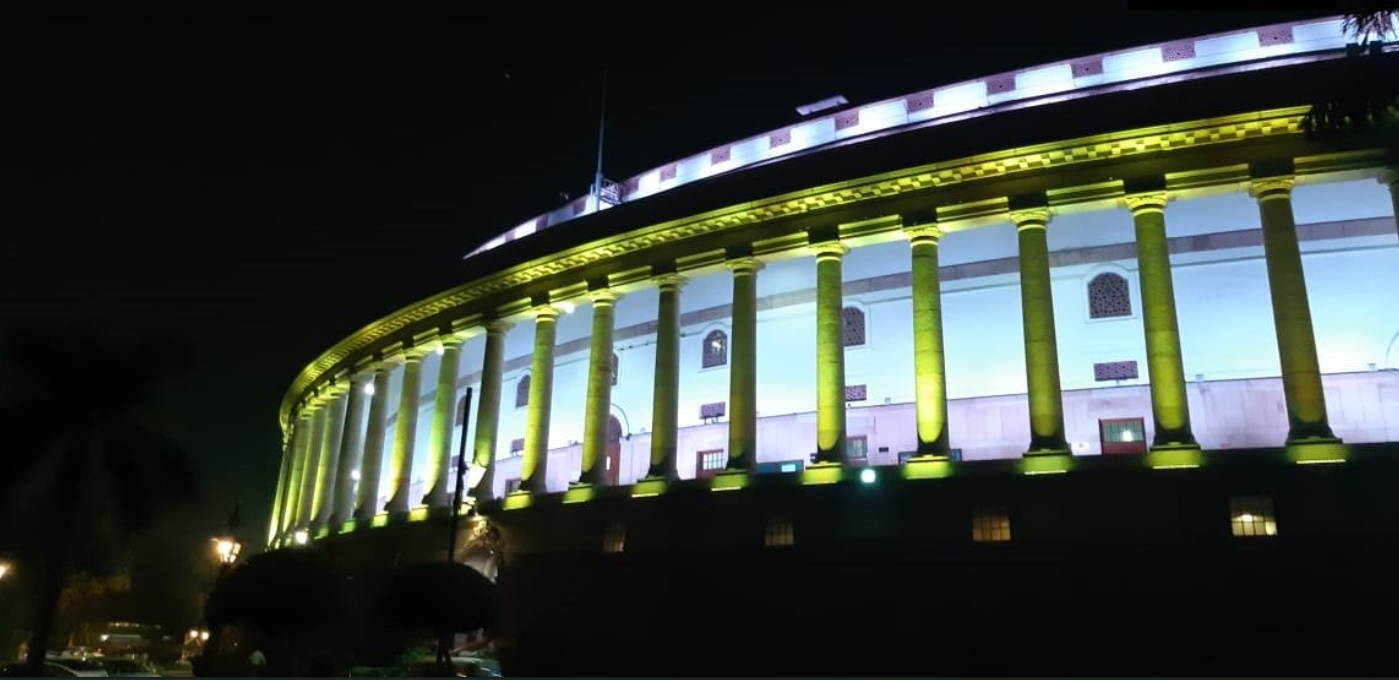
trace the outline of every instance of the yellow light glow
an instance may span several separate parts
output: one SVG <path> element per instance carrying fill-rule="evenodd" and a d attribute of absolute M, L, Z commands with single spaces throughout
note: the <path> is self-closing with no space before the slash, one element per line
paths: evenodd
<path fill-rule="evenodd" d="M 1255 519 L 1252 514 L 1244 513 L 1237 518 L 1239 522 L 1250 523 Z"/>
<path fill-rule="evenodd" d="M 236 561 L 241 551 L 241 544 L 235 540 L 226 538 L 215 538 L 214 541 L 215 552 L 221 563 L 230 564 Z"/>
<path fill-rule="evenodd" d="M 576 309 L 576 305 L 572 302 L 564 301 L 566 302 L 561 302 L 556 305 L 563 313 L 567 314 L 571 314 Z"/>
<path fill-rule="evenodd" d="M 302 530 L 297 530 L 293 536 L 294 543 L 297 545 L 306 545 L 309 539 L 308 531 Z"/>
<path fill-rule="evenodd" d="M 0 579 L 3 579 L 9 573 L 10 569 L 10 565 L 4 562 L 0 562 Z"/>

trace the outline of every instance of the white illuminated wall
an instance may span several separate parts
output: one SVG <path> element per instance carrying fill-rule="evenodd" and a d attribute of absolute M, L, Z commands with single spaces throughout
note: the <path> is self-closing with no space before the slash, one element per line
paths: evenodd
<path fill-rule="evenodd" d="M 1195 433 L 1205 448 L 1277 446 L 1287 433 L 1262 247 L 1238 242 L 1260 227 L 1256 202 L 1241 189 L 1168 204 L 1168 236 L 1181 240 L 1172 256 L 1179 323 Z M 1327 377 L 1328 407 L 1336 433 L 1351 442 L 1399 440 L 1399 273 L 1399 253 L 1388 190 L 1373 179 L 1299 185 L 1293 196 L 1321 365 Z M 1152 428 L 1131 215 L 1120 207 L 1056 215 L 1049 228 L 1055 310 L 1068 436 L 1078 454 L 1098 454 L 1098 418 L 1143 417 Z M 1029 439 L 1015 231 L 1008 223 L 948 233 L 940 246 L 951 441 L 967 460 L 1019 456 Z M 914 450 L 911 292 L 906 286 L 880 290 L 879 278 L 908 272 L 908 245 L 895 241 L 855 248 L 844 258 L 845 302 L 865 311 L 867 344 L 846 350 L 846 383 L 867 385 L 867 400 L 850 404 L 848 434 L 868 436 L 872 462 L 894 463 L 899 452 Z M 815 448 L 814 258 L 801 256 L 768 262 L 759 275 L 758 412 L 760 461 L 804 460 Z M 682 329 L 679 468 L 683 477 L 694 476 L 696 451 L 726 448 L 727 422 L 701 423 L 701 404 L 728 401 L 728 367 L 701 368 L 702 340 L 713 328 L 730 333 L 728 316 L 693 321 L 731 303 L 731 274 L 724 268 L 691 274 L 680 296 L 688 321 Z M 630 483 L 647 472 L 653 386 L 655 289 L 629 293 L 617 306 L 618 383 L 613 389 L 614 414 L 630 437 L 622 442 L 622 483 Z M 591 311 L 587 302 L 559 319 L 550 431 L 549 488 L 560 491 L 579 476 Z M 497 495 L 519 474 L 519 455 L 510 455 L 510 441 L 524 436 L 526 408 L 515 406 L 516 384 L 528 371 L 534 321 L 524 317 L 508 333 L 498 446 Z M 1133 315 L 1111 319 L 1089 319 L 1087 281 L 1104 270 L 1120 273 L 1132 284 Z M 414 480 L 424 480 L 438 357 L 430 355 L 424 364 Z M 1096 383 L 1093 363 L 1137 360 L 1141 379 Z M 465 346 L 458 389 L 478 379 L 485 337 L 475 337 Z M 393 427 L 386 436 L 381 496 L 389 492 Z M 1103 261 L 1104 249 L 1117 245 L 1121 256 Z"/>

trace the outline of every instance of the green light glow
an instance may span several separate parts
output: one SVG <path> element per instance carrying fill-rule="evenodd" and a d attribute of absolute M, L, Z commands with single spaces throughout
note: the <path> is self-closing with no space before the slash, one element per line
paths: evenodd
<path fill-rule="evenodd" d="M 938 246 L 942 233 L 934 224 L 905 229 L 911 244 L 911 272 L 916 413 L 918 438 L 918 454 L 926 456 L 946 456 L 948 447 L 946 374 L 941 311 L 941 297 L 938 270 Z"/>
<path fill-rule="evenodd" d="M 434 406 L 427 451 L 429 466 L 427 473 L 428 484 L 424 502 L 435 506 L 446 505 L 449 493 L 450 480 L 448 475 L 456 401 L 456 383 L 460 362 L 462 339 L 458 336 L 450 336 L 442 339 L 439 350 L 440 356 Z"/>
<path fill-rule="evenodd" d="M 1047 238 L 1046 230 L 1050 215 L 1048 210 L 1036 209 L 1011 214 L 1018 232 L 1024 343 L 1031 431 L 1031 441 L 1026 455 L 1055 455 L 1068 450 L 1064 432 L 1064 421 Z"/>
<path fill-rule="evenodd" d="M 711 491 L 733 491 L 745 488 L 750 485 L 750 474 L 745 470 L 724 470 L 715 475 L 710 482 Z"/>
<path fill-rule="evenodd" d="M 621 296 L 611 291 L 596 291 L 591 295 L 593 302 L 591 347 L 586 387 L 580 482 L 593 485 L 603 484 L 605 479 L 605 454 L 611 405 L 612 363 L 615 304 Z"/>
<path fill-rule="evenodd" d="M 414 353 L 405 355 L 391 466 L 392 472 L 391 496 L 385 509 L 392 513 L 403 513 L 408 511 L 411 503 L 409 496 L 412 479 L 412 471 L 418 416 L 418 402 L 421 384 L 422 355 Z"/>
<path fill-rule="evenodd" d="M 951 477 L 955 474 L 956 470 L 955 464 L 944 458 L 916 458 L 910 460 L 899 468 L 901 473 L 905 479 L 939 479 Z"/>
<path fill-rule="evenodd" d="M 658 496 L 666 492 L 670 482 L 664 478 L 645 478 L 636 482 L 632 489 L 632 494 L 634 498 Z"/>
<path fill-rule="evenodd" d="M 1075 457 L 1070 454 L 1044 454 L 1024 457 L 1019 462 L 1021 473 L 1027 475 L 1063 474 L 1071 471 L 1076 465 Z"/>
<path fill-rule="evenodd" d="M 557 324 L 560 313 L 556 308 L 545 306 L 536 310 L 535 339 L 531 367 L 524 450 L 521 465 L 521 489 L 534 493 L 545 493 L 547 480 L 548 444 Z"/>
<path fill-rule="evenodd" d="M 1289 443 L 1286 447 L 1287 458 L 1297 464 L 1335 464 L 1344 463 L 1349 457 L 1350 447 L 1337 440 L 1320 440 L 1313 442 L 1299 442 Z"/>
<path fill-rule="evenodd" d="M 531 494 L 527 491 L 517 491 L 506 495 L 502 501 L 502 509 L 509 510 L 523 509 L 529 507 L 532 503 L 533 499 Z"/>
<path fill-rule="evenodd" d="M 486 324 L 486 338 L 481 375 L 472 459 L 474 467 L 483 471 L 482 476 L 472 491 L 478 501 L 491 498 L 494 492 L 495 450 L 497 444 L 506 334 L 511 327 L 510 323 L 497 320 Z"/>
<path fill-rule="evenodd" d="M 843 303 L 843 280 L 841 259 L 848 248 L 838 242 L 814 243 L 817 265 L 816 322 L 817 461 L 843 464 L 845 460 L 846 425 Z"/>
<path fill-rule="evenodd" d="M 818 485 L 833 484 L 841 481 L 844 477 L 845 469 L 840 463 L 817 463 L 806 467 L 800 472 L 801 484 L 806 485 Z"/>
<path fill-rule="evenodd" d="M 562 503 L 567 504 L 582 503 L 592 501 L 596 496 L 596 487 L 592 485 L 582 484 L 578 484 L 573 486 L 564 492 Z"/>

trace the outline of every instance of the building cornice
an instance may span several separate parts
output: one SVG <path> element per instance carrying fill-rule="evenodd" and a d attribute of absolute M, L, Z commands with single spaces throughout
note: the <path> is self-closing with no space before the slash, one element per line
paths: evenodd
<path fill-rule="evenodd" d="M 899 210 L 898 199 L 930 201 L 929 196 L 966 187 L 978 189 L 970 193 L 996 194 L 995 180 L 1012 181 L 1035 174 L 1103 163 L 1130 164 L 1162 154 L 1179 154 L 1191 150 L 1299 138 L 1306 107 L 1292 107 L 1118 132 L 1012 149 L 936 163 L 793 192 L 762 201 L 730 206 L 569 247 L 422 299 L 368 325 L 336 344 L 308 365 L 294 381 L 283 399 L 280 416 L 284 429 L 295 406 L 307 392 L 368 353 L 387 350 L 428 326 L 435 327 L 456 318 L 482 314 L 481 304 L 509 297 L 516 288 L 525 299 L 524 288 L 542 282 L 693 241 L 696 252 L 710 250 L 702 241 L 771 222 L 776 230 L 805 237 L 798 218 L 859 208 L 872 217 Z M 1315 164 L 1297 159 L 1297 175 L 1381 165 L 1386 153 L 1351 144 L 1359 150 L 1324 154 Z M 1167 188 L 1176 191 L 1247 181 L 1247 171 L 1234 168 L 1238 161 L 1219 167 L 1166 174 Z M 1075 186 L 1073 177 L 1047 196 L 1051 207 L 1107 199 L 1122 199 L 1122 181 Z M 943 214 L 941 207 L 953 202 L 931 201 L 939 206 L 939 221 L 975 220 L 1007 213 L 1008 203 L 1004 198 L 967 202 L 970 207 Z M 772 244 L 759 252 L 777 252 L 784 237 L 764 234 Z M 899 220 L 887 220 L 881 230 L 899 232 Z M 649 269 L 637 267 L 638 276 L 649 279 Z"/>

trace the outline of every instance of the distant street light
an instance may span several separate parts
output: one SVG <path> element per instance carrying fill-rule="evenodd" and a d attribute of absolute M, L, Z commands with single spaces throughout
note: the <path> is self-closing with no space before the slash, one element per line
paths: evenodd
<path fill-rule="evenodd" d="M 222 565 L 230 565 L 236 562 L 241 551 L 241 543 L 235 538 L 217 538 L 212 540 L 214 540 L 216 553 Z"/>
<path fill-rule="evenodd" d="M 10 565 L 6 562 L 0 561 L 0 580 L 4 579 L 10 570 Z"/>

